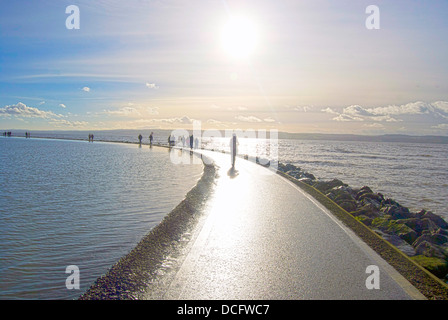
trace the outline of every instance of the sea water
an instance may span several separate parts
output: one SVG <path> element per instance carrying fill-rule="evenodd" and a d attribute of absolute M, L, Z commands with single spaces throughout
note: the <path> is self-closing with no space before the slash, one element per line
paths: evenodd
<path fill-rule="evenodd" d="M 106 143 L 44 139 L 6 138 L 0 137 L 0 238 L 0 299 L 76 299 L 100 276 L 130 250 L 181 201 L 202 175 L 203 164 L 172 164 L 168 149 L 130 144 Z M 76 265 L 80 272 L 80 290 L 66 288 L 66 266 Z"/>

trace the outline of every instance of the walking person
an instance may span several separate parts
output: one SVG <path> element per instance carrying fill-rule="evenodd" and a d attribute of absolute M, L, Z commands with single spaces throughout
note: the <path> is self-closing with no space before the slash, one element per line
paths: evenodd
<path fill-rule="evenodd" d="M 142 136 L 140 133 L 138 137 L 139 141 L 139 144 L 143 143 L 142 142 Z"/>
<path fill-rule="evenodd" d="M 152 146 L 153 140 L 153 133 L 152 131 L 149 137 L 150 145 L 151 146 Z"/>
<path fill-rule="evenodd" d="M 237 152 L 237 147 L 239 143 L 235 133 L 234 133 L 230 140 L 230 150 L 231 154 L 232 168 L 236 167 L 235 166 L 235 160 Z"/>

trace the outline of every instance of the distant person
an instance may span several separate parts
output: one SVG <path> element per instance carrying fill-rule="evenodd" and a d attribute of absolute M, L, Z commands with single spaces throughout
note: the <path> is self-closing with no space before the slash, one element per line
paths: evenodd
<path fill-rule="evenodd" d="M 230 140 L 230 150 L 231 154 L 232 168 L 235 167 L 235 160 L 237 152 L 237 147 L 239 143 L 235 133 L 234 133 Z"/>
<path fill-rule="evenodd" d="M 195 149 L 198 149 L 199 141 L 197 137 L 195 139 Z"/>
<path fill-rule="evenodd" d="M 142 142 L 142 136 L 140 133 L 138 137 L 139 141 L 139 144 L 143 143 Z"/>
<path fill-rule="evenodd" d="M 152 131 L 149 137 L 150 144 L 152 147 L 153 139 L 153 133 Z"/>
<path fill-rule="evenodd" d="M 189 143 L 190 141 L 190 149 L 193 149 L 194 142 L 194 138 L 192 134 L 189 139 L 190 139 Z"/>

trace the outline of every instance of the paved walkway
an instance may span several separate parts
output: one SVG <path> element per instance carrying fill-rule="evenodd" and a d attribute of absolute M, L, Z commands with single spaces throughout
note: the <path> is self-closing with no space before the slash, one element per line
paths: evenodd
<path fill-rule="evenodd" d="M 422 295 L 371 249 L 333 217 L 327 210 L 292 183 L 265 168 L 248 161 L 237 158 L 235 170 L 231 170 L 229 155 L 206 151 L 201 152 L 212 158 L 217 166 L 219 176 L 214 194 L 207 203 L 206 218 L 184 261 L 163 294 L 164 299 L 373 299 L 423 299 Z M 379 268 L 379 289 L 368 289 L 365 282 L 371 274 L 365 272 L 371 264 Z"/>

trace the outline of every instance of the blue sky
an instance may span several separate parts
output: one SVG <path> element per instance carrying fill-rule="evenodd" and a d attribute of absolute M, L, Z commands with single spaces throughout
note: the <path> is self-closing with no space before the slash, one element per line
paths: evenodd
<path fill-rule="evenodd" d="M 275 129 L 292 132 L 376 134 L 391 133 L 448 135 L 448 1 L 364 1 L 232 0 L 104 1 L 27 1 L 17 0 L 2 3 L 0 14 L 0 129 L 67 129 L 190 128 L 193 120 L 200 120 L 203 129 Z M 244 57 L 235 57 L 222 46 L 222 33 L 229 19 L 240 16 L 254 26 L 255 34 L 246 36 L 247 43 L 256 37 L 255 46 Z M 375 4 L 380 10 L 380 28 L 372 31 L 366 28 L 366 6 Z M 77 5 L 80 11 L 80 29 L 67 30 L 65 21 L 69 16 L 65 11 L 68 5 Z M 238 34 L 246 34 L 243 26 Z"/>

